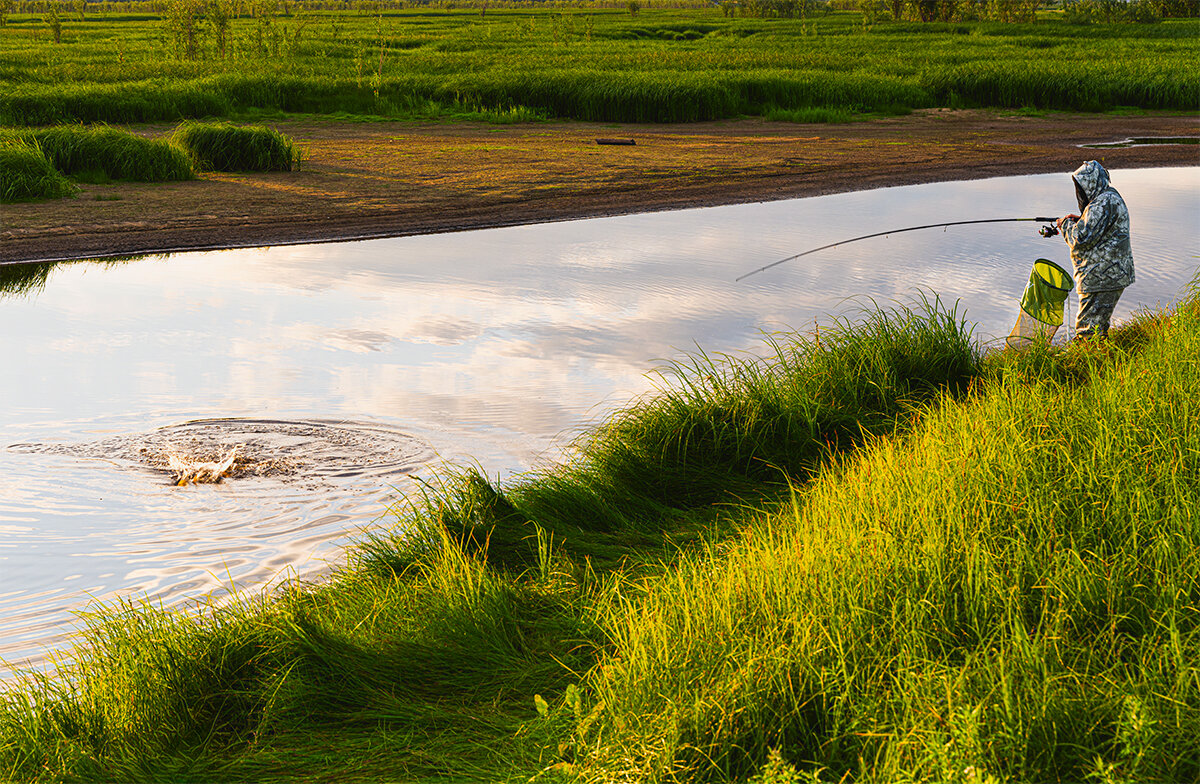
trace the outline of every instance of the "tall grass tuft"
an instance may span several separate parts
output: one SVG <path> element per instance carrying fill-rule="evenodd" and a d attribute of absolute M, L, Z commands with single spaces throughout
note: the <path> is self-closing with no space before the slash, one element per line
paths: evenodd
<path fill-rule="evenodd" d="M 67 175 L 84 176 L 100 174 L 107 179 L 153 182 L 193 179 L 194 175 L 189 157 L 177 146 L 165 140 L 148 139 L 129 132 L 104 126 L 65 125 L 45 128 L 18 131 L 20 137 L 36 143 L 44 152 L 55 168 Z"/>
<path fill-rule="evenodd" d="M 916 308 L 866 309 L 858 320 L 842 320 L 808 334 L 782 333 L 766 338 L 772 353 L 765 358 L 710 357 L 702 353 L 664 369 L 660 391 L 612 418 L 582 444 L 583 463 L 599 493 L 629 487 L 662 504 L 706 504 L 730 489 L 806 476 L 833 448 L 848 446 L 866 436 L 888 432 L 900 423 L 903 413 L 947 390 L 958 394 L 979 371 L 979 355 L 963 317 L 935 300 L 923 300 Z"/>
<path fill-rule="evenodd" d="M 291 139 L 275 130 L 261 126 L 240 127 L 224 123 L 189 123 L 181 124 L 172 139 L 190 154 L 198 169 L 219 171 L 289 171 L 299 166 L 302 155 Z"/>
<path fill-rule="evenodd" d="M 0 140 L 0 203 L 8 203 L 38 199 L 62 198 L 74 194 L 75 188 L 53 165 L 38 145 L 10 138 Z"/>

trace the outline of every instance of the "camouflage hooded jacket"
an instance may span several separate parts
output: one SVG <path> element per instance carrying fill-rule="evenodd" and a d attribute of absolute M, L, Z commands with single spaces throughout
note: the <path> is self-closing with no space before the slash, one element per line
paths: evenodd
<path fill-rule="evenodd" d="M 1068 219 L 1063 222 L 1062 234 L 1070 249 L 1076 276 L 1077 288 L 1081 293 L 1123 289 L 1133 283 L 1135 279 L 1130 237 L 1130 222 L 1127 208 L 1121 196 L 1110 184 L 1108 171 L 1098 161 L 1088 161 L 1076 170 L 1073 175 L 1082 214 L 1078 220 Z"/>

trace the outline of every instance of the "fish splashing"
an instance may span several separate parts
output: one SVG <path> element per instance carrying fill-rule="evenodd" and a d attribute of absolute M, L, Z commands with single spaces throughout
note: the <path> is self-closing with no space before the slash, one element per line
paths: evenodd
<path fill-rule="evenodd" d="M 188 460 L 174 453 L 167 454 L 168 469 L 172 475 L 172 484 L 179 486 L 194 484 L 209 484 L 218 483 L 232 472 L 237 456 L 238 446 L 233 446 L 226 456 L 213 461 L 204 461 Z"/>

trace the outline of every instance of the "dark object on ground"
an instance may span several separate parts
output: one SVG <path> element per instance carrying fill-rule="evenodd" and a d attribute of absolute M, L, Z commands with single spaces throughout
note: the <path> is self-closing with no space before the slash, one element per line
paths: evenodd
<path fill-rule="evenodd" d="M 597 138 L 595 142 L 599 145 L 609 145 L 634 146 L 636 143 L 635 139 L 609 138 Z"/>

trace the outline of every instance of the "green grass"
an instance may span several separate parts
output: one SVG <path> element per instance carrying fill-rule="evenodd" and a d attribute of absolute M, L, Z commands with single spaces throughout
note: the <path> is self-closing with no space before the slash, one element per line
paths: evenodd
<path fill-rule="evenodd" d="M 766 120 L 799 123 L 845 123 L 854 120 L 854 114 L 848 110 L 837 108 L 812 107 L 800 109 L 767 109 L 763 115 Z"/>
<path fill-rule="evenodd" d="M 301 154 L 289 137 L 262 126 L 237 127 L 229 124 L 183 123 L 168 139 L 150 139 L 124 130 L 103 126 L 64 125 L 41 128 L 0 129 L 0 160 L 3 164 L 3 200 L 7 202 L 40 198 L 60 198 L 76 191 L 63 175 L 87 184 L 106 184 L 114 180 L 154 182 L 194 179 L 194 169 L 225 171 L 289 171 L 299 166 Z"/>
<path fill-rule="evenodd" d="M 174 133 L 172 140 L 186 151 L 199 169 L 218 171 L 290 171 L 300 165 L 301 154 L 290 138 L 273 129 L 262 126 L 235 126 L 231 124 L 199 123 L 183 123 Z"/>
<path fill-rule="evenodd" d="M 472 470 L 449 474 L 397 512 L 396 528 L 354 549 L 332 580 L 185 616 L 122 604 L 95 618 L 72 663 L 56 678 L 30 677 L 0 706 L 0 776 L 20 780 L 205 781 L 374 780 L 647 781 L 1189 781 L 1200 775 L 1200 462 L 1200 310 L 1194 297 L 1175 312 L 1147 315 L 1103 344 L 979 358 L 958 315 L 935 306 L 878 313 L 810 335 L 778 335 L 767 360 L 698 356 L 665 370 L 661 391 L 603 423 L 580 442 L 577 458 L 499 486 Z"/>
<path fill-rule="evenodd" d="M 155 6 L 66 20 L 58 45 L 40 16 L 14 13 L 0 33 L 0 125 L 88 122 L 134 123 L 229 117 L 264 111 L 423 119 L 514 121 L 550 117 L 609 122 L 682 122 L 774 113 L 804 122 L 865 113 L 892 113 L 933 106 L 974 106 L 1094 111 L 1123 105 L 1148 110 L 1200 109 L 1194 47 L 1200 20 L 1172 19 L 1153 25 L 1121 24 L 1071 25 L 1052 13 L 1028 24 L 883 22 L 865 30 L 858 12 L 821 13 L 806 19 L 725 17 L 719 8 L 644 8 L 636 18 L 621 9 L 586 6 L 557 9 L 507 6 L 478 10 L 424 7 L 387 10 L 381 14 L 298 8 L 293 15 L 233 16 L 222 48 L 210 25 L 193 57 L 173 46 Z"/>
<path fill-rule="evenodd" d="M 71 126 L 67 125 L 18 131 L 13 134 L 39 146 L 54 167 L 64 174 L 85 181 L 127 180 L 144 182 L 185 180 L 194 178 L 191 161 L 181 149 L 167 141 L 150 139 L 119 129 L 102 126 Z"/>
<path fill-rule="evenodd" d="M 965 400 L 947 401 L 904 438 L 881 441 L 839 462 L 797 495 L 790 510 L 762 517 L 738 544 L 683 558 L 628 605 L 608 607 L 600 619 L 611 641 L 587 691 L 605 714 L 577 740 L 587 770 L 633 769 L 636 780 L 741 780 L 755 773 L 775 748 L 797 767 L 831 781 L 963 781 L 967 769 L 980 781 L 1193 781 L 1200 775 L 1200 504 L 1200 425 L 1194 357 L 1200 348 L 1200 314 L 1194 306 L 1141 348 L 1078 349 L 1063 359 L 1043 353 L 1003 363 Z"/>
<path fill-rule="evenodd" d="M 39 199 L 62 198 L 75 193 L 75 188 L 53 165 L 38 145 L 18 140 L 0 138 L 0 204 Z"/>

